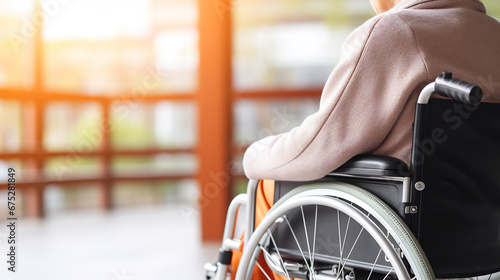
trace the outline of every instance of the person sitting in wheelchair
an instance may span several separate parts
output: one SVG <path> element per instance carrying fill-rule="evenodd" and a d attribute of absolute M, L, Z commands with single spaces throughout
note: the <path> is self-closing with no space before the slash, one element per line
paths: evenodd
<path fill-rule="evenodd" d="M 412 158 L 412 146 L 415 150 L 413 123 L 420 92 L 444 71 L 452 71 L 455 78 L 477 85 L 482 89 L 482 102 L 500 104 L 500 22 L 487 15 L 484 5 L 478 0 L 370 0 L 377 15 L 352 32 L 343 45 L 340 61 L 329 77 L 323 90 L 318 111 L 305 119 L 301 125 L 286 133 L 267 137 L 252 144 L 245 153 L 243 161 L 244 172 L 249 179 L 260 180 L 257 190 L 254 225 L 258 226 L 276 201 L 276 181 L 308 182 L 320 179 L 358 155 L 376 155 L 394 158 L 408 166 L 416 164 Z M 335 219 L 340 229 L 338 235 L 340 251 L 334 262 L 337 266 L 329 265 L 328 273 L 311 269 L 315 260 L 309 256 L 317 241 L 295 242 L 300 249 L 288 264 L 280 257 L 270 257 L 281 254 L 271 233 L 267 245 L 274 244 L 275 252 L 264 252 L 265 263 L 256 263 L 260 268 L 253 271 L 253 279 L 290 279 L 295 277 L 305 279 L 344 279 L 371 277 L 357 272 L 356 265 L 342 261 L 347 253 L 342 250 L 347 239 L 340 232 L 351 221 L 351 217 L 344 219 L 339 217 Z M 469 112 L 455 103 L 444 117 L 453 128 L 469 117 Z M 398 270 L 394 265 L 388 272 L 380 262 L 380 251 L 371 271 L 379 271 L 387 276 Z M 435 275 L 439 277 L 460 277 L 470 276 L 468 272 L 454 274 L 445 267 Z M 311 216 L 318 220 L 317 208 L 306 208 L 301 206 L 298 217 Z M 500 270 L 500 258 L 490 265 L 478 270 L 484 274 Z M 234 279 L 241 253 L 234 249 L 231 261 Z M 303 221 L 303 230 L 307 237 L 313 238 L 312 225 Z M 418 211 L 416 206 L 405 204 L 402 215 Z M 290 225 L 294 222 L 282 216 L 275 219 L 274 224 L 278 223 Z M 403 167 L 401 177 L 410 177 Z M 500 256 L 497 246 L 492 256 Z M 423 143 L 420 149 L 432 149 Z M 326 265 L 327 259 L 317 261 Z M 447 74 L 441 79 L 452 79 Z M 437 139 L 449 136 L 442 134 Z M 325 244 L 330 241 L 320 240 Z M 269 268 L 274 263 L 275 269 Z"/>

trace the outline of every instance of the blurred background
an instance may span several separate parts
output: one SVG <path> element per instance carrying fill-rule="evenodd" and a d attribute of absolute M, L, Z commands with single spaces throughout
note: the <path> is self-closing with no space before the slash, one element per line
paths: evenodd
<path fill-rule="evenodd" d="M 242 173 L 240 160 L 245 149 L 252 142 L 265 136 L 288 131 L 317 109 L 322 87 L 338 60 L 342 43 L 352 30 L 374 15 L 368 0 L 210 0 L 0 0 L 0 210 L 0 254 L 7 254 L 7 168 L 16 170 L 16 215 L 18 219 L 18 273 L 7 273 L 7 263 L 0 264 L 1 279 L 200 279 L 204 261 L 215 261 L 226 209 L 231 198 L 245 189 L 247 181 Z M 500 19 L 500 1 L 484 0 L 490 15 Z"/>

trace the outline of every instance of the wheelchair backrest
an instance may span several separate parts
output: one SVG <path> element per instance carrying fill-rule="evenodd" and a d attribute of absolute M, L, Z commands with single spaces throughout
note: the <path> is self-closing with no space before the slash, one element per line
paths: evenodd
<path fill-rule="evenodd" d="M 418 117 L 420 135 L 413 141 L 412 164 L 411 169 L 412 177 L 412 203 L 418 206 L 418 212 L 412 220 L 411 226 L 426 254 L 438 278 L 459 277 L 487 274 L 500 270 L 500 104 L 484 103 L 477 105 L 469 105 L 453 100 L 431 98 L 428 104 L 417 106 L 421 113 Z"/>

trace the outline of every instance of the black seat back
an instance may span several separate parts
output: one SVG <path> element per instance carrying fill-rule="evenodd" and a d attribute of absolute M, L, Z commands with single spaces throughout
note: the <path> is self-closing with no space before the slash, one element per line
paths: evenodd
<path fill-rule="evenodd" d="M 424 127 L 418 141 L 414 141 L 411 170 L 413 174 L 412 185 L 423 182 L 426 188 L 420 191 L 413 188 L 412 200 L 418 207 L 418 213 L 412 223 L 412 227 L 430 262 L 437 278 L 462 277 L 475 276 L 500 271 L 500 104 L 482 103 L 477 106 L 465 105 L 457 101 L 432 98 L 424 111 L 419 125 Z"/>

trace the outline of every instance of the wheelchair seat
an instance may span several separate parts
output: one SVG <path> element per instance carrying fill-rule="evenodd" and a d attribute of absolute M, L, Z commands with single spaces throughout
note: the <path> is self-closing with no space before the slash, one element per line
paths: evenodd
<path fill-rule="evenodd" d="M 404 177 L 409 176 L 409 169 L 406 163 L 399 159 L 387 156 L 373 155 L 359 155 L 354 157 L 332 172 L 333 173 L 339 173 L 360 176 L 400 176 Z"/>

